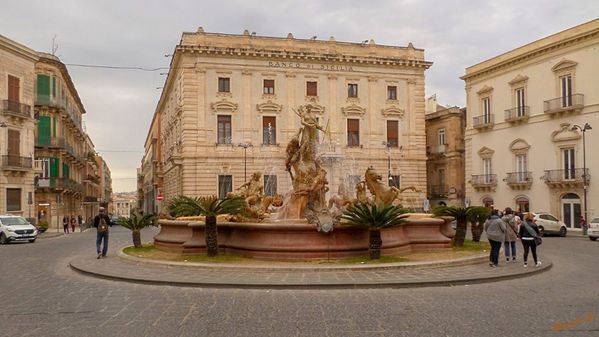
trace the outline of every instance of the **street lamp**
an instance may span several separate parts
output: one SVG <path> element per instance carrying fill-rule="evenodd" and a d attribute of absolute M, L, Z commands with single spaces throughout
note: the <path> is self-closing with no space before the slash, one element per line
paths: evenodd
<path fill-rule="evenodd" d="M 588 185 L 586 167 L 586 146 L 585 135 L 586 131 L 592 129 L 588 122 L 582 128 L 578 125 L 574 125 L 570 130 L 574 131 L 578 129 L 582 131 L 583 137 L 583 178 L 584 202 L 584 218 L 583 235 L 588 235 L 587 202 L 587 189 Z"/>
<path fill-rule="evenodd" d="M 388 177 L 389 185 L 391 185 L 393 179 L 391 175 L 390 164 L 390 146 L 393 145 L 389 142 L 384 141 L 383 140 L 382 145 L 385 145 L 387 154 L 388 154 Z"/>
<path fill-rule="evenodd" d="M 244 150 L 244 182 L 248 181 L 247 180 L 247 154 L 246 156 L 247 149 L 248 147 L 252 147 L 254 146 L 250 143 L 241 143 L 243 144 L 238 144 L 238 147 L 242 147 Z"/>

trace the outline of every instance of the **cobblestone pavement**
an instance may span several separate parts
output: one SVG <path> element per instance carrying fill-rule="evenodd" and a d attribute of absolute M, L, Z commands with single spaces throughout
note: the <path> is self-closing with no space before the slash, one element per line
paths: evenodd
<path fill-rule="evenodd" d="M 599 336 L 599 289 L 596 284 L 599 244 L 582 237 L 545 237 L 539 256 L 553 261 L 553 268 L 546 272 L 523 278 L 483 284 L 401 289 L 357 289 L 291 290 L 195 288 L 136 284 L 99 279 L 78 274 L 68 267 L 68 262 L 79 256 L 95 256 L 95 232 L 89 231 L 37 241 L 33 244 L 0 245 L 0 336 L 484 336 Z M 131 236 L 126 229 L 112 228 L 109 255 L 105 262 L 115 258 L 115 249 L 130 242 Z M 575 320 L 584 315 L 585 319 L 564 331 L 552 331 L 555 324 Z M 143 232 L 144 241 L 149 241 L 156 229 L 148 229 Z"/>

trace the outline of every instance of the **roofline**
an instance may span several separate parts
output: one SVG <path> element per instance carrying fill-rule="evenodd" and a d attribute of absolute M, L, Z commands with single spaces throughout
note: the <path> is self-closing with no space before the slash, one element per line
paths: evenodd
<path fill-rule="evenodd" d="M 63 77 L 66 79 L 68 87 L 72 90 L 75 99 L 81 109 L 81 113 L 85 115 L 86 111 L 80 98 L 66 66 L 65 64 L 61 62 L 59 58 L 53 55 L 43 52 L 39 52 L 39 62 L 52 64 L 58 67 L 63 74 Z"/>
<path fill-rule="evenodd" d="M 4 49 L 10 52 L 20 55 L 29 59 L 34 62 L 38 61 L 40 55 L 36 51 L 28 47 L 6 37 L 0 34 L 0 48 Z"/>

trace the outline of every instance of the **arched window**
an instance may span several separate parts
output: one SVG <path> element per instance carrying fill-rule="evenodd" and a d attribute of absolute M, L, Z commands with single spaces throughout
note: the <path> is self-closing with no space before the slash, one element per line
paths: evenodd
<path fill-rule="evenodd" d="M 581 227 L 580 221 L 582 216 L 581 203 L 579 195 L 572 193 L 568 193 L 563 195 L 561 200 L 562 210 L 562 218 L 567 227 L 572 228 L 572 227 L 577 228 Z"/>
<path fill-rule="evenodd" d="M 493 207 L 493 199 L 489 197 L 486 197 L 482 199 L 482 204 L 486 207 Z"/>
<path fill-rule="evenodd" d="M 519 213 L 530 212 L 530 206 L 529 199 L 525 197 L 518 197 L 516 200 L 516 211 L 517 209 Z"/>

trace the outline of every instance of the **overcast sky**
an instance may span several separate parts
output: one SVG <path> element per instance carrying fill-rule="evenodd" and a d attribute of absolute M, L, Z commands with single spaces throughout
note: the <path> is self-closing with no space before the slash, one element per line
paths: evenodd
<path fill-rule="evenodd" d="M 205 31 L 241 34 L 245 28 L 260 35 L 284 37 L 290 32 L 297 38 L 309 38 L 315 35 L 324 40 L 333 35 L 337 41 L 359 42 L 371 38 L 378 44 L 407 46 L 410 41 L 417 48 L 425 48 L 425 59 L 435 63 L 426 73 L 426 96 L 437 94 L 438 103 L 445 105 L 465 105 L 464 83 L 459 79 L 465 68 L 530 42 L 599 17 L 599 1 L 595 0 L 457 1 L 408 0 L 398 1 L 366 0 L 320 1 L 287 1 L 283 0 L 237 1 L 158 1 L 146 0 L 54 1 L 0 0 L 0 34 L 38 51 L 50 52 L 54 35 L 58 46 L 57 54 L 65 64 L 132 66 L 151 68 L 168 67 L 170 60 L 164 54 L 171 54 L 184 31 L 196 31 L 200 25 Z M 67 66 L 86 110 L 85 124 L 98 152 L 105 158 L 112 172 L 114 192 L 136 190 L 135 175 L 143 154 L 143 145 L 165 76 L 159 71 L 113 70 Z"/>

